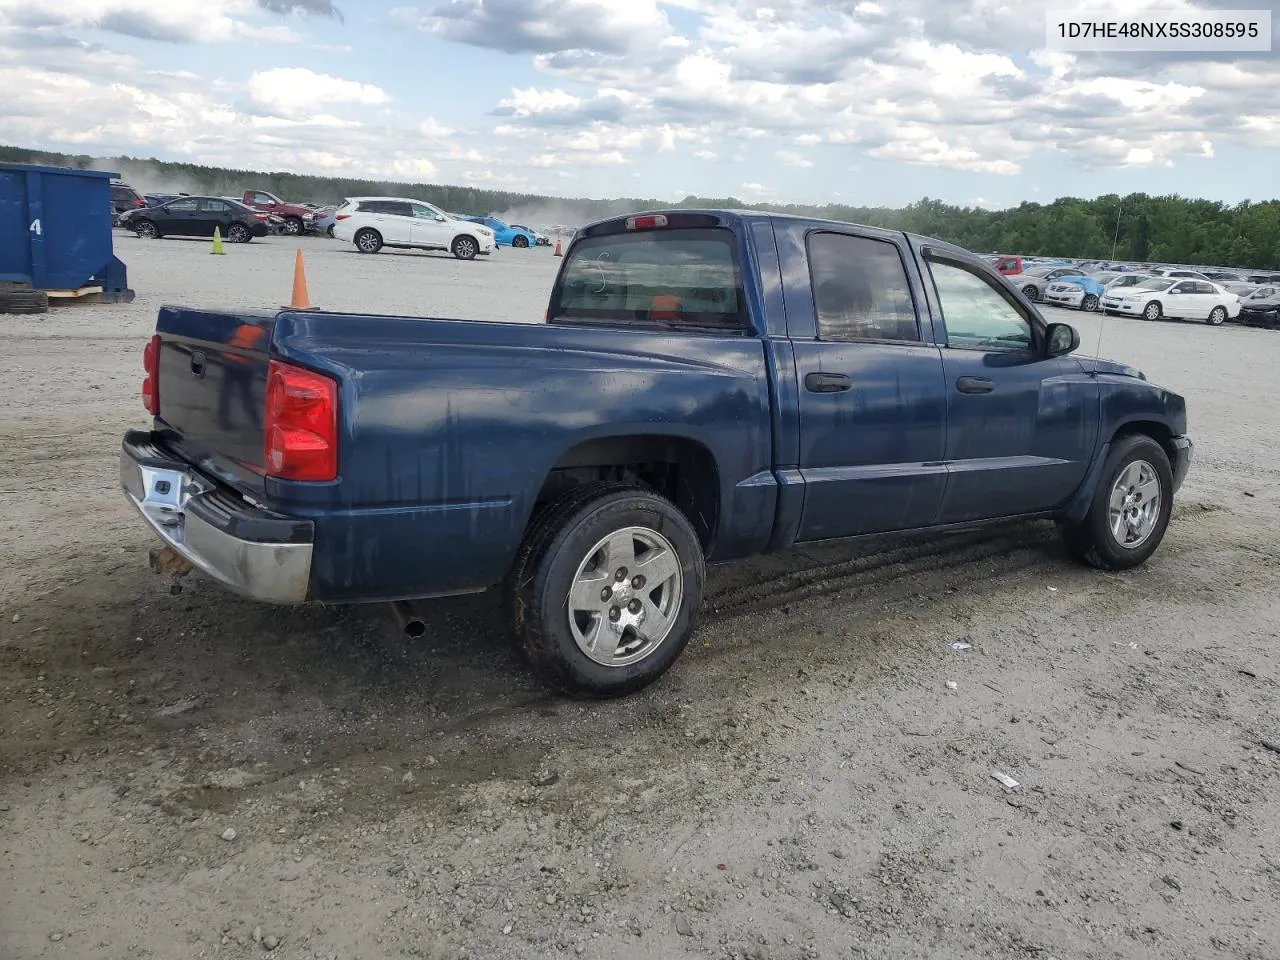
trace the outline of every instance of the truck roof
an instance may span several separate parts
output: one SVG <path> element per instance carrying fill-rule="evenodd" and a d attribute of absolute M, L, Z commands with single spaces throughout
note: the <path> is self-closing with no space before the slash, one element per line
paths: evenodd
<path fill-rule="evenodd" d="M 728 225 L 738 222 L 742 223 L 765 220 L 782 220 L 807 223 L 816 226 L 826 225 L 847 227 L 854 226 L 870 230 L 901 234 L 941 252 L 969 259 L 980 260 L 977 254 L 957 245 L 931 237 L 888 228 L 843 221 L 776 212 L 736 209 L 712 208 L 662 208 L 602 218 L 587 224 L 579 229 L 585 234 L 598 225 L 623 221 L 633 217 L 663 214 L 694 214 L 718 217 Z"/>

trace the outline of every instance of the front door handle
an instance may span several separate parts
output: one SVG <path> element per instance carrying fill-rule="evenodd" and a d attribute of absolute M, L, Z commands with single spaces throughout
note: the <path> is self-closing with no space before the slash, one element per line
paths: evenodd
<path fill-rule="evenodd" d="M 982 394 L 991 393 L 994 388 L 993 381 L 987 378 L 971 377 L 959 377 L 956 383 L 959 392 L 969 394 Z"/>
<path fill-rule="evenodd" d="M 850 389 L 852 385 L 850 378 L 844 374 L 813 372 L 806 375 L 805 380 L 805 388 L 811 392 L 820 393 L 826 393 L 846 391 Z"/>

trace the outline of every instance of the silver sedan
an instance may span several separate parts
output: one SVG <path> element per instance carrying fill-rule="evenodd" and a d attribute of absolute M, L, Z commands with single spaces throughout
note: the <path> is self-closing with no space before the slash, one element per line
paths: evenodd
<path fill-rule="evenodd" d="M 1019 288 L 1028 299 L 1034 302 L 1040 301 L 1044 298 L 1048 285 L 1061 277 L 1070 276 L 1079 276 L 1083 273 L 1078 268 L 1048 267 L 1034 267 L 1021 273 L 1008 277 L 1009 281 Z"/>

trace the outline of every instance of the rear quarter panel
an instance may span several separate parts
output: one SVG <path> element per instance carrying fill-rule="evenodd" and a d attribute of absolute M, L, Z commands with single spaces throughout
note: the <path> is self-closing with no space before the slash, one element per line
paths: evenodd
<path fill-rule="evenodd" d="M 501 581 L 510 567 L 545 478 L 559 458 L 582 442 L 612 436 L 654 435 L 683 437 L 706 446 L 718 464 L 721 518 L 716 547 L 731 554 L 755 552 L 766 542 L 773 518 L 775 486 L 770 468 L 771 422 L 763 343 L 750 337 L 345 315 L 284 313 L 277 318 L 272 350 L 286 360 L 333 374 L 341 380 L 340 480 L 330 485 L 266 481 L 272 506 L 316 521 L 317 546 L 312 593 L 329 601 L 392 599 L 485 588 Z"/>

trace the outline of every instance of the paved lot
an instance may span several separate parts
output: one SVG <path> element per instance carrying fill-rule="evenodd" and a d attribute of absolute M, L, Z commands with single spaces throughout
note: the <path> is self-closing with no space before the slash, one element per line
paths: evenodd
<path fill-rule="evenodd" d="M 1261 329 L 1107 320 L 1101 351 L 1186 394 L 1199 453 L 1164 547 L 1144 570 L 1109 577 L 1070 565 L 1049 528 L 1033 525 L 921 544 L 908 541 L 805 551 L 714 570 L 703 628 L 669 678 L 625 702 L 585 705 L 549 698 L 511 651 L 490 596 L 436 603 L 427 642 L 404 642 L 381 610 L 342 613 L 265 609 L 192 579 L 177 594 L 145 568 L 150 541 L 117 492 L 116 453 L 120 432 L 145 420 L 138 395 L 141 350 L 161 302 L 262 308 L 288 299 L 295 243 L 271 239 L 210 257 L 204 243 L 119 237 L 139 299 L 130 306 L 67 306 L 42 317 L 0 317 L 0 879 L 0 957 L 231 958 L 265 954 L 285 958 L 513 957 L 1268 957 L 1280 942 L 1280 756 L 1259 743 L 1280 741 L 1276 354 L 1280 335 Z M 484 263 L 407 252 L 361 257 L 331 241 L 303 241 L 313 304 L 340 309 L 537 322 L 556 262 L 548 250 L 504 251 Z M 1071 313 L 1093 353 L 1100 319 Z M 1022 782 L 1007 791 L 994 771 Z"/>

